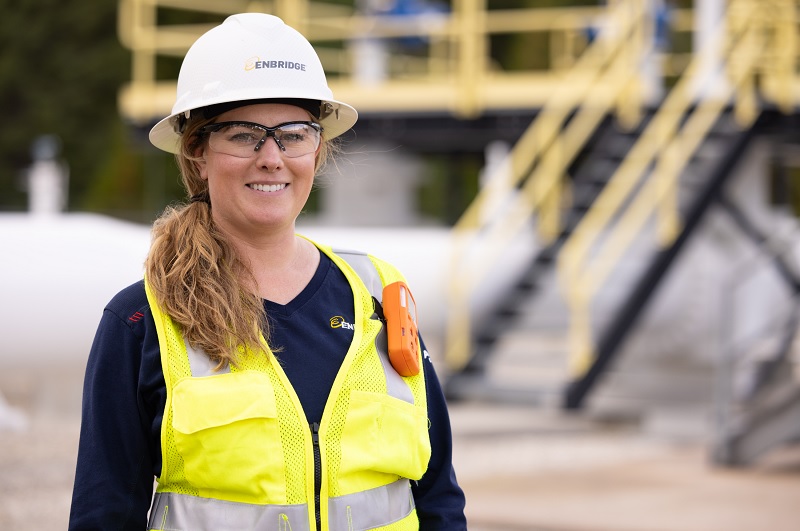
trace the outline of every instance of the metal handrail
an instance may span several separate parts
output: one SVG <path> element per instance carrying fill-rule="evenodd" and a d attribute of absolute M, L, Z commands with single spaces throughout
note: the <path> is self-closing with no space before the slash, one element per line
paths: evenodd
<path fill-rule="evenodd" d="M 646 50 L 644 43 L 644 13 L 642 3 L 634 0 L 613 2 L 608 11 L 609 30 L 603 33 L 570 70 L 536 118 L 513 148 L 505 164 L 499 165 L 489 177 L 488 183 L 479 193 L 453 228 L 453 262 L 450 269 L 448 316 L 445 358 L 450 369 L 456 371 L 464 367 L 470 359 L 471 321 L 470 298 L 481 281 L 501 256 L 500 252 L 534 214 L 538 214 L 540 233 L 546 239 L 553 239 L 560 230 L 560 216 L 563 183 L 567 168 L 604 116 L 610 113 L 620 101 L 635 107 L 625 115 L 636 116 L 639 102 L 630 86 L 638 79 L 639 54 Z M 487 203 L 499 196 L 506 207 L 486 215 Z"/>
<path fill-rule="evenodd" d="M 677 207 L 678 178 L 695 151 L 733 97 L 737 117 L 742 127 L 749 125 L 756 116 L 754 76 L 764 69 L 765 61 L 776 42 L 768 37 L 771 32 L 786 39 L 788 25 L 794 33 L 794 2 L 787 0 L 774 1 L 775 10 L 765 9 L 764 3 L 751 0 L 733 0 L 727 12 L 726 25 L 721 25 L 710 45 L 724 58 L 728 75 L 727 82 L 720 84 L 715 95 L 699 97 L 693 86 L 706 65 L 700 56 L 695 57 L 626 158 L 564 246 L 558 262 L 559 273 L 572 315 L 570 335 L 572 343 L 569 366 L 576 379 L 586 373 L 595 357 L 591 328 L 591 301 L 638 234 L 642 234 L 652 216 L 657 216 L 659 245 L 666 246 L 674 240 L 680 229 Z M 795 73 L 771 72 L 781 80 L 793 79 Z M 783 58 L 779 64 L 783 68 L 794 67 Z M 680 123 L 694 107 L 685 123 Z M 646 175 L 653 163 L 656 169 Z M 783 106 L 791 105 L 784 99 Z"/>
<path fill-rule="evenodd" d="M 181 57 L 197 37 L 212 26 L 204 24 L 159 24 L 159 10 L 164 8 L 222 15 L 245 11 L 273 12 L 304 33 L 318 50 L 329 78 L 329 84 L 338 98 L 352 103 L 361 110 L 394 112 L 440 110 L 464 117 L 473 117 L 489 109 L 537 108 L 559 82 L 564 72 L 560 65 L 572 64 L 585 47 L 584 30 L 606 11 L 599 7 L 489 9 L 489 0 L 454 0 L 451 13 L 434 16 L 414 15 L 398 17 L 360 14 L 349 7 L 305 0 L 248 1 L 180 0 L 119 0 L 118 32 L 121 43 L 132 51 L 132 74 L 130 83 L 122 87 L 119 97 L 120 112 L 131 122 L 145 124 L 169 113 L 175 90 L 175 79 L 159 79 L 156 74 L 157 57 Z M 391 69 L 386 80 L 372 86 L 359 83 L 353 70 L 354 61 L 350 44 L 363 37 L 384 41 L 401 37 L 422 37 L 429 42 L 428 53 L 420 56 L 395 52 L 387 60 Z M 491 57 L 489 39 L 495 35 L 531 33 L 549 32 L 552 41 L 569 42 L 569 46 L 553 46 L 549 53 L 550 69 L 511 71 L 500 69 Z"/>

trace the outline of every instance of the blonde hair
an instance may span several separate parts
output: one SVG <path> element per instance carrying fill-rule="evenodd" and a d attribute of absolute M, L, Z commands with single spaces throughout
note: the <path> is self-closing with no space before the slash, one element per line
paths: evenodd
<path fill-rule="evenodd" d="M 252 273 L 213 221 L 207 181 L 200 177 L 197 154 L 208 138 L 198 130 L 213 119 L 196 118 L 189 121 L 181 138 L 181 150 L 176 156 L 183 184 L 191 200 L 188 204 L 168 206 L 153 225 L 151 246 L 145 262 L 146 279 L 162 309 L 181 329 L 186 340 L 195 348 L 203 350 L 220 368 L 228 363 L 235 364 L 239 352 L 248 347 L 255 352 L 261 351 L 261 334 L 269 338 L 267 318 L 262 299 L 247 287 L 255 285 Z M 332 145 L 323 139 L 316 163 L 318 174 L 334 150 Z"/>

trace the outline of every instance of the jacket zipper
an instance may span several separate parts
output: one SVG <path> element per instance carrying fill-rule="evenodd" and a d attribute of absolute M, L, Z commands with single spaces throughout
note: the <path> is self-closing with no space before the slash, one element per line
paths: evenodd
<path fill-rule="evenodd" d="M 322 473 L 321 454 L 319 440 L 319 423 L 314 422 L 310 425 L 312 437 L 314 461 L 314 497 L 316 524 L 317 531 L 321 531 L 321 509 L 320 505 L 321 499 L 321 491 Z"/>

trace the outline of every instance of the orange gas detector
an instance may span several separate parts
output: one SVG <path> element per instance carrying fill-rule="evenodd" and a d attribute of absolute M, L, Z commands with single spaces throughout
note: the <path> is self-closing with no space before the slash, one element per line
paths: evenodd
<path fill-rule="evenodd" d="M 387 329 L 388 349 L 391 363 L 395 370 L 402 376 L 413 376 L 418 374 L 420 370 L 418 351 L 417 316 L 415 302 L 407 285 L 400 280 L 384 287 L 382 306 Z"/>

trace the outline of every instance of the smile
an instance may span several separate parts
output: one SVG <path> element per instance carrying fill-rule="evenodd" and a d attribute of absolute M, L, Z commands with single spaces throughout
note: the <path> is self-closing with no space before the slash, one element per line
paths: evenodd
<path fill-rule="evenodd" d="M 268 185 L 256 184 L 248 184 L 247 186 L 252 189 L 264 192 L 276 192 L 282 190 L 287 186 L 285 182 L 281 184 Z"/>

